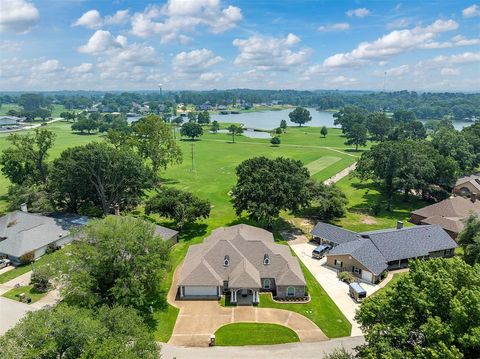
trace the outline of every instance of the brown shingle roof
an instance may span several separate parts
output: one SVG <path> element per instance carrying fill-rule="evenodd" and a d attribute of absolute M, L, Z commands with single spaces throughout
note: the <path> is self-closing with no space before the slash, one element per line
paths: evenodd
<path fill-rule="evenodd" d="M 210 270 L 216 274 L 208 277 L 210 285 L 222 285 L 224 281 L 247 281 L 259 288 L 260 278 L 274 278 L 279 285 L 305 285 L 306 283 L 298 261 L 291 253 L 287 246 L 276 244 L 271 233 L 263 229 L 247 225 L 242 224 L 229 227 L 224 227 L 214 230 L 210 236 L 206 238 L 202 244 L 190 246 L 180 273 L 179 285 L 199 285 L 195 281 L 208 282 L 202 278 L 206 269 Z M 224 266 L 224 259 L 228 254 L 229 260 L 229 266 Z M 269 256 L 269 264 L 264 264 L 264 255 Z M 243 272 L 237 268 L 244 268 Z M 207 262 L 209 267 L 202 263 Z"/>

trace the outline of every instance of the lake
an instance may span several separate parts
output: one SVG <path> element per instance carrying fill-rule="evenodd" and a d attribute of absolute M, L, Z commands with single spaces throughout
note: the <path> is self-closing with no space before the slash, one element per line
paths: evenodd
<path fill-rule="evenodd" d="M 211 114 L 211 121 L 215 120 L 219 122 L 230 123 L 242 123 L 246 129 L 254 129 L 271 130 L 279 127 L 281 120 L 286 120 L 288 126 L 298 126 L 298 125 L 290 121 L 288 115 L 294 108 L 277 111 L 245 112 L 245 113 L 221 115 L 219 114 Z M 307 108 L 312 116 L 312 120 L 306 124 L 306 126 L 319 127 L 325 126 L 330 127 L 340 127 L 332 125 L 334 121 L 333 112 L 318 111 L 314 108 Z M 454 121 L 453 124 L 456 129 L 460 130 L 464 127 L 469 126 L 474 123 L 463 121 Z M 142 117 L 130 117 L 126 119 L 131 123 Z M 250 137 L 259 137 L 263 135 L 253 133 Z M 183 121 L 187 121 L 186 117 Z"/>
<path fill-rule="evenodd" d="M 219 122 L 230 123 L 241 123 L 247 128 L 252 128 L 266 130 L 271 130 L 279 127 L 281 120 L 286 120 L 288 126 L 298 126 L 297 124 L 290 122 L 288 114 L 295 109 L 286 109 L 278 111 L 247 112 L 243 113 L 222 115 L 216 114 L 211 115 L 211 121 L 215 120 Z M 334 120 L 332 112 L 318 111 L 314 108 L 307 108 L 312 116 L 312 120 L 306 124 L 307 126 L 318 127 L 324 126 L 331 127 L 336 127 L 332 124 Z"/>

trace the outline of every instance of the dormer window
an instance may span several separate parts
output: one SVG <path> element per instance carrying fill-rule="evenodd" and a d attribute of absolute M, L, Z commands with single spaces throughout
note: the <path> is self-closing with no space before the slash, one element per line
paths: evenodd
<path fill-rule="evenodd" d="M 264 256 L 263 263 L 264 265 L 268 265 L 270 264 L 270 260 L 268 254 L 265 254 Z"/>
<path fill-rule="evenodd" d="M 227 255 L 225 255 L 224 260 L 224 266 L 227 267 L 229 266 L 230 262 L 229 256 Z"/>

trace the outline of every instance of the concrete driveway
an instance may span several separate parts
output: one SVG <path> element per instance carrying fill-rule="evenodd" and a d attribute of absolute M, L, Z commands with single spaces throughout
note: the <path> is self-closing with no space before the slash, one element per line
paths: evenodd
<path fill-rule="evenodd" d="M 241 322 L 251 322 L 279 324 L 290 328 L 296 332 L 301 342 L 315 342 L 328 340 L 324 333 L 309 319 L 297 313 L 285 310 L 269 308 L 260 308 L 251 306 L 237 307 L 221 307 L 217 301 L 212 301 L 194 300 L 190 301 L 184 300 L 175 300 L 178 276 L 181 266 L 180 264 L 174 274 L 173 281 L 167 299 L 170 304 L 180 309 L 173 332 L 168 344 L 179 346 L 201 347 L 208 346 L 210 335 L 214 334 L 218 328 L 227 324 Z"/>
<path fill-rule="evenodd" d="M 352 325 L 352 336 L 359 336 L 363 334 L 358 324 L 354 319 L 355 313 L 360 305 L 351 298 L 348 294 L 348 284 L 340 281 L 337 277 L 336 271 L 330 268 L 325 265 L 326 261 L 325 257 L 320 260 L 314 259 L 311 256 L 312 251 L 318 245 L 314 243 L 301 243 L 297 242 L 289 242 L 289 244 L 296 254 L 310 271 L 332 299 L 350 322 Z M 367 291 L 367 295 L 370 295 L 381 288 L 376 285 L 372 285 L 362 282 L 361 285 Z"/>
<path fill-rule="evenodd" d="M 35 308 L 30 307 L 28 304 L 22 303 L 5 298 L 0 296 L 0 336 L 2 335 L 16 324 L 28 311 L 35 310 Z"/>

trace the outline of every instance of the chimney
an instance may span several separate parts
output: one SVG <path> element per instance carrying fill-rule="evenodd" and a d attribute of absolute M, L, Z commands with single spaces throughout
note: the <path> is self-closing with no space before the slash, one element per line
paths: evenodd
<path fill-rule="evenodd" d="M 470 196 L 470 199 L 472 203 L 475 203 L 476 201 L 477 193 L 473 192 L 472 192 Z"/>
<path fill-rule="evenodd" d="M 23 212 L 28 213 L 27 203 L 26 205 L 26 203 L 22 203 L 20 206 L 20 210 Z"/>
<path fill-rule="evenodd" d="M 399 230 L 397 229 L 402 229 L 403 227 L 403 221 L 399 221 L 401 220 L 397 221 L 396 229 Z"/>
<path fill-rule="evenodd" d="M 119 206 L 120 205 L 116 204 L 114 206 L 114 214 L 117 216 L 121 215 L 120 214 Z"/>

